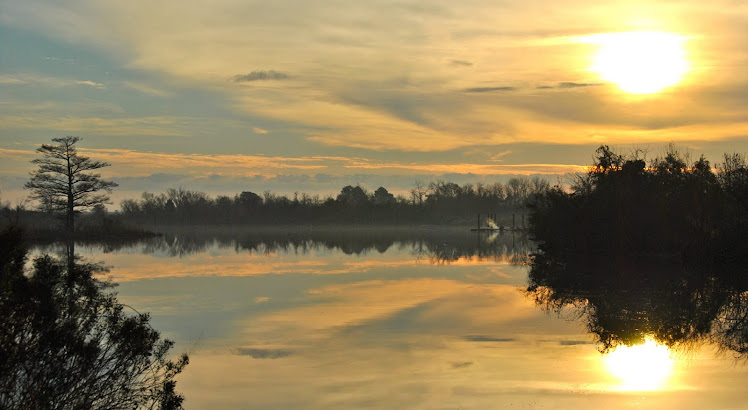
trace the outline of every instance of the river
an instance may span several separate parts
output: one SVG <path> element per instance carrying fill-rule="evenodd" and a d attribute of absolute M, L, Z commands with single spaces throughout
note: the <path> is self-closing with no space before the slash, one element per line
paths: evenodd
<path fill-rule="evenodd" d="M 178 379 L 177 389 L 186 396 L 186 409 L 346 409 L 350 408 L 415 409 L 502 409 L 506 408 L 581 409 L 622 408 L 657 409 L 745 409 L 746 360 L 706 342 L 670 350 L 662 347 L 600 354 L 601 347 L 578 308 L 566 307 L 558 313 L 538 305 L 527 291 L 529 254 L 535 250 L 532 243 L 510 233 L 487 235 L 455 229 L 420 229 L 413 231 L 402 229 L 391 231 L 373 229 L 291 233 L 280 230 L 247 234 L 240 231 L 175 233 L 153 239 L 125 244 L 77 245 L 76 252 L 88 260 L 105 262 L 121 302 L 140 312 L 150 312 L 153 326 L 176 343 L 174 352 L 189 352 L 190 363 Z M 53 252 L 52 246 L 34 252 Z"/>

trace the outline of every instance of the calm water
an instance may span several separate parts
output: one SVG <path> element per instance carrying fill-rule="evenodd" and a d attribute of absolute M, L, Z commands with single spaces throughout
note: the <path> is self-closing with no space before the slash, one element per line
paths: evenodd
<path fill-rule="evenodd" d="M 689 349 L 669 352 L 656 348 L 602 355 L 578 309 L 565 308 L 560 316 L 538 307 L 525 291 L 528 285 L 527 255 L 533 245 L 510 235 L 488 236 L 456 230 L 368 231 L 285 233 L 180 234 L 127 245 L 77 246 L 77 252 L 90 260 L 100 260 L 110 266 L 121 302 L 152 314 L 154 327 L 176 342 L 175 352 L 189 351 L 191 362 L 177 383 L 189 409 L 253 409 L 404 408 L 429 409 L 544 408 L 746 409 L 747 366 L 731 352 L 720 352 L 711 344 L 696 344 Z"/>

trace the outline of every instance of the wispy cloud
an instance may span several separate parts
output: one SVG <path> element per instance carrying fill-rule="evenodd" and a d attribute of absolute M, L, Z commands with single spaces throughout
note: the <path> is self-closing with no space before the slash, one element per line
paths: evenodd
<path fill-rule="evenodd" d="M 695 0 L 653 6 L 648 10 L 654 20 L 705 23 L 672 26 L 701 33 L 703 39 L 722 39 L 716 43 L 705 40 L 693 41 L 693 55 L 704 59 L 681 85 L 650 100 L 630 100 L 612 87 L 599 86 L 599 76 L 587 70 L 595 46 L 576 42 L 574 37 L 620 29 L 620 21 L 630 14 L 630 4 L 603 2 L 592 5 L 576 0 L 571 4 L 543 0 L 539 3 L 516 3 L 508 11 L 504 2 L 459 4 L 438 0 L 430 13 L 419 7 L 390 7 L 378 0 L 366 2 L 298 1 L 257 5 L 236 0 L 219 1 L 209 9 L 175 0 L 165 0 L 156 7 L 145 7 L 146 1 L 108 2 L 82 1 L 62 6 L 47 2 L 9 2 L 3 10 L 4 22 L 79 46 L 92 45 L 121 57 L 126 67 L 156 73 L 187 85 L 222 93 L 228 105 L 253 119 L 271 119 L 307 135 L 306 146 L 319 152 L 340 149 L 395 151 L 444 151 L 460 147 L 479 147 L 524 141 L 571 144 L 738 138 L 745 145 L 747 99 L 737 91 L 743 76 L 746 11 L 733 9 L 728 19 L 719 7 L 706 8 Z M 31 84 L 28 78 L 3 75 L 0 85 Z M 731 89 L 734 97 L 704 94 L 704 90 Z M 552 23 L 537 17 L 538 7 L 555 16 Z M 293 140 L 278 133 L 279 138 L 265 144 L 281 144 Z M 598 16 L 622 16 L 613 20 Z"/>
<path fill-rule="evenodd" d="M 590 341 L 574 340 L 562 340 L 558 343 L 562 346 L 567 346 L 586 345 L 593 344 L 595 343 Z"/>
<path fill-rule="evenodd" d="M 241 355 L 249 356 L 255 359 L 278 359 L 290 356 L 294 353 L 292 350 L 284 349 L 273 349 L 251 348 L 246 348 L 242 347 L 236 349 L 236 354 Z"/>
<path fill-rule="evenodd" d="M 327 172 L 339 175 L 343 173 L 358 173 L 364 171 L 373 171 L 402 174 L 467 174 L 480 175 L 561 174 L 586 171 L 588 167 L 583 165 L 559 164 L 477 164 L 466 163 L 444 164 L 387 162 L 357 157 L 312 156 L 306 157 L 290 157 L 241 155 L 170 154 L 108 149 L 81 149 L 81 152 L 86 152 L 98 158 L 118 165 L 118 168 L 135 170 L 139 169 L 176 171 L 180 170 L 189 170 L 191 174 L 206 173 L 243 176 L 250 175 L 276 176 L 284 172 Z"/>
<path fill-rule="evenodd" d="M 498 162 L 502 161 L 502 158 L 512 153 L 512 151 L 511 150 L 508 150 L 494 154 L 489 157 L 489 160 L 494 162 Z"/>
<path fill-rule="evenodd" d="M 376 174 L 398 176 L 412 183 L 410 175 L 471 175 L 475 177 L 487 175 L 497 176 L 503 175 L 561 174 L 587 171 L 587 166 L 564 164 L 480 164 L 463 163 L 447 164 L 393 162 L 356 157 L 317 156 L 299 157 L 286 157 L 232 154 L 228 155 L 179 154 L 144 152 L 132 150 L 79 148 L 79 151 L 97 159 L 109 162 L 114 165 L 107 173 L 119 177 L 145 176 L 160 172 L 177 173 L 184 173 L 192 178 L 206 178 L 211 175 L 231 177 L 262 176 L 266 178 L 284 177 L 294 184 L 305 184 L 298 177 L 307 178 L 307 183 L 314 182 L 318 185 L 325 185 L 351 183 L 340 179 L 341 175 L 360 174 L 362 179 L 367 174 L 372 174 L 365 179 L 377 179 Z M 36 155 L 34 151 L 13 150 L 0 148 L 0 155 L 20 159 L 31 159 Z M 172 177 L 166 183 L 175 183 Z M 324 181 L 335 176 L 334 181 Z M 309 176 L 310 171 L 317 175 Z"/>
<path fill-rule="evenodd" d="M 468 67 L 473 66 L 473 63 L 463 60 L 451 60 L 450 63 L 450 65 L 454 66 L 463 67 Z"/>
<path fill-rule="evenodd" d="M 561 82 L 556 86 L 559 88 L 579 88 L 586 87 L 599 86 L 604 84 L 602 83 L 588 83 L 566 82 Z"/>
<path fill-rule="evenodd" d="M 272 176 L 282 172 L 295 171 L 300 172 L 317 171 L 329 168 L 331 161 L 335 161 L 338 157 L 302 157 L 296 158 L 233 154 L 229 155 L 179 154 L 144 152 L 120 149 L 80 149 L 81 152 L 89 153 L 97 158 L 117 165 L 118 168 L 130 175 L 137 170 L 148 170 L 149 174 L 155 170 L 167 170 L 172 172 L 180 170 L 188 170 L 192 174 L 259 175 Z"/>
<path fill-rule="evenodd" d="M 75 59 L 71 58 L 62 58 L 50 56 L 44 58 L 48 61 L 53 61 L 60 62 L 68 64 L 73 64 L 75 63 Z"/>
<path fill-rule="evenodd" d="M 0 121 L 2 121 L 5 127 L 13 129 L 34 129 L 63 130 L 70 132 L 111 136 L 135 136 L 139 135 L 158 136 L 177 136 L 184 135 L 186 129 L 197 120 L 193 118 L 172 117 L 164 116 L 117 118 L 99 117 L 75 117 L 58 114 L 41 118 L 22 115 L 10 115 L 0 116 Z"/>
<path fill-rule="evenodd" d="M 50 77 L 26 73 L 28 74 L 0 74 L 0 85 L 20 85 L 41 86 L 57 88 L 76 86 L 87 86 L 99 89 L 107 88 L 104 84 L 89 80 L 82 80 L 63 78 Z"/>
<path fill-rule="evenodd" d="M 473 342 L 512 342 L 517 340 L 514 338 L 500 338 L 491 336 L 483 335 L 468 335 L 463 337 L 465 340 Z"/>
<path fill-rule="evenodd" d="M 29 82 L 25 79 L 19 76 L 7 75 L 0 75 L 0 85 L 17 85 L 28 84 Z"/>
<path fill-rule="evenodd" d="M 0 156 L 6 159 L 31 159 L 35 155 L 34 151 L 23 150 L 11 149 L 0 148 Z"/>
<path fill-rule="evenodd" d="M 497 92 L 501 92 L 516 91 L 517 89 L 516 87 L 508 86 L 502 86 L 498 87 L 476 87 L 463 89 L 463 91 L 471 93 L 478 93 Z"/>
<path fill-rule="evenodd" d="M 130 81 L 126 81 L 122 83 L 125 87 L 130 88 L 145 94 L 153 96 L 162 97 L 167 97 L 172 95 L 172 93 L 153 87 L 143 83 Z"/>
<path fill-rule="evenodd" d="M 247 82 L 269 80 L 281 80 L 289 78 L 287 74 L 279 72 L 272 70 L 267 71 L 253 71 L 249 74 L 239 75 L 234 76 L 233 79 L 236 82 Z"/>
<path fill-rule="evenodd" d="M 587 170 L 587 166 L 568 164 L 486 164 L 465 163 L 445 164 L 421 164 L 354 160 L 352 164 L 345 166 L 349 168 L 370 169 L 386 169 L 404 171 L 409 170 L 437 174 L 451 174 L 449 173 L 482 175 L 523 174 L 527 175 L 534 174 L 561 174 L 568 173 L 583 172 Z"/>
<path fill-rule="evenodd" d="M 580 88 L 602 86 L 606 83 L 599 82 L 589 83 L 567 82 L 560 82 L 554 85 L 542 85 L 536 86 L 536 89 L 542 90 L 551 89 L 569 89 Z"/>
<path fill-rule="evenodd" d="M 88 80 L 83 80 L 81 81 L 76 81 L 74 82 L 78 85 L 83 85 L 93 87 L 93 88 L 102 89 L 106 88 L 104 84 Z"/>

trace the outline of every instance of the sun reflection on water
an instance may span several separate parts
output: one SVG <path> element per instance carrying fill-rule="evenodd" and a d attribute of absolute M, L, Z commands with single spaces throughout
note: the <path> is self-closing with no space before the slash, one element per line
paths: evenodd
<path fill-rule="evenodd" d="M 673 362 L 670 351 L 666 346 L 658 344 L 648 337 L 643 344 L 632 346 L 620 346 L 605 356 L 604 359 L 607 370 L 614 376 L 620 380 L 621 384 L 617 386 L 617 390 L 628 391 L 651 391 L 661 389 L 672 372 Z"/>

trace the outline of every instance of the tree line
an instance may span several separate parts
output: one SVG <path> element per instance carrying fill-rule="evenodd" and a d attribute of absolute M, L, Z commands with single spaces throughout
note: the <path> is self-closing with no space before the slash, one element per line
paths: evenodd
<path fill-rule="evenodd" d="M 339 194 L 322 198 L 304 193 L 296 193 L 291 197 L 267 191 L 260 194 L 250 191 L 244 191 L 233 196 L 220 195 L 214 198 L 205 193 L 181 188 L 171 189 L 159 194 L 144 192 L 140 199 L 128 199 L 121 202 L 121 214 L 124 220 L 141 223 L 193 224 L 199 223 L 304 224 L 314 223 L 409 224 L 445 224 L 476 223 L 478 215 L 490 213 L 503 216 L 505 224 L 510 224 L 512 212 L 519 212 L 531 197 L 548 189 L 550 185 L 546 180 L 538 177 L 518 177 L 510 179 L 505 185 L 499 182 L 491 184 L 480 183 L 459 185 L 450 181 L 439 180 L 428 183 L 416 182 L 407 197 L 390 193 L 384 186 L 371 191 L 359 185 L 349 185 L 342 188 Z"/>
<path fill-rule="evenodd" d="M 640 343 L 648 336 L 670 347 L 687 346 L 706 341 L 745 359 L 748 354 L 748 271 L 744 261 L 748 251 L 748 161 L 740 154 L 725 154 L 721 163 L 714 167 L 703 157 L 693 160 L 671 147 L 665 154 L 647 162 L 639 151 L 624 156 L 602 145 L 589 172 L 580 176 L 569 190 L 557 187 L 535 197 L 530 206 L 530 234 L 538 248 L 530 265 L 528 293 L 540 305 L 557 312 L 569 307 L 578 309 L 603 352 L 622 344 L 629 345 Z"/>
<path fill-rule="evenodd" d="M 579 176 L 569 190 L 557 186 L 534 197 L 530 207 L 531 232 L 541 250 L 548 252 L 655 253 L 690 253 L 708 248 L 722 252 L 743 250 L 748 229 L 748 164 L 744 155 L 725 153 L 723 161 L 715 168 L 702 156 L 695 161 L 672 147 L 664 154 L 647 163 L 639 151 L 629 156 L 618 154 L 605 145 L 596 150 L 596 159 L 589 172 Z"/>
<path fill-rule="evenodd" d="M 17 223 L 25 213 L 24 223 L 31 226 L 30 231 L 50 233 L 49 215 L 58 215 L 63 221 L 66 235 L 78 234 L 95 235 L 108 232 L 119 235 L 126 235 L 121 222 L 140 224 L 325 224 L 475 224 L 480 214 L 492 214 L 499 224 L 511 225 L 513 213 L 520 212 L 531 197 L 550 189 L 548 181 L 539 177 L 517 177 L 509 179 L 507 183 L 468 183 L 461 185 L 443 179 L 430 182 L 416 181 L 406 196 L 392 194 L 383 186 L 371 191 L 359 185 L 349 185 L 342 188 L 338 195 L 323 197 L 297 192 L 291 197 L 266 191 L 259 194 L 248 190 L 232 196 L 220 195 L 214 198 L 203 192 L 180 188 L 173 188 L 159 194 L 144 192 L 139 199 L 128 199 L 121 202 L 121 210 L 116 216 L 107 212 L 105 206 L 116 183 L 102 179 L 96 171 L 112 164 L 94 160 L 79 153 L 76 147 L 81 138 L 68 136 L 63 138 L 52 138 L 53 144 L 43 144 L 36 150 L 41 156 L 31 161 L 37 165 L 25 187 L 30 190 L 29 198 L 37 201 L 39 214 L 31 215 L 22 204 L 13 208 L 8 204 L 0 204 L 0 210 L 7 222 Z M 83 214 L 88 221 L 82 227 L 76 227 L 76 222 Z"/>

